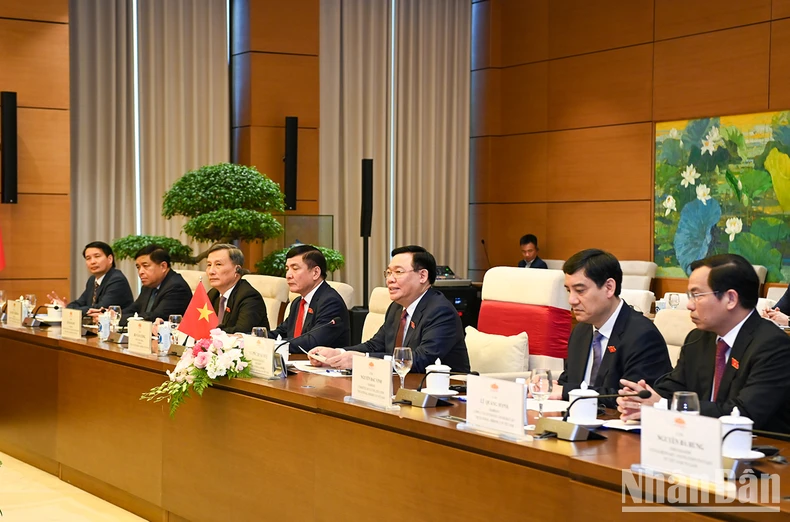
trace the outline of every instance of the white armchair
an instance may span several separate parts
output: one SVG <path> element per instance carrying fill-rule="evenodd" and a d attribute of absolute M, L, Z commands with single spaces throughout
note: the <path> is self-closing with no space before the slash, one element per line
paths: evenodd
<path fill-rule="evenodd" d="M 211 289 L 208 279 L 208 277 L 204 271 L 194 270 L 173 270 L 182 276 L 191 289 L 193 293 L 197 287 L 198 283 L 202 280 L 204 287 L 207 291 Z"/>
<path fill-rule="evenodd" d="M 657 267 L 655 263 L 647 261 L 629 260 L 620 261 L 620 265 L 623 272 L 623 277 L 622 288 L 645 290 L 650 290 L 652 280 L 655 276 Z"/>
<path fill-rule="evenodd" d="M 281 307 L 288 302 L 288 295 L 289 291 L 285 278 L 264 275 L 248 274 L 243 277 L 262 295 L 266 308 L 270 328 L 275 328 L 280 324 L 278 323 Z"/>
<path fill-rule="evenodd" d="M 384 322 L 386 311 L 392 301 L 389 296 L 389 290 L 385 287 L 375 287 L 371 293 L 368 307 L 369 311 L 364 322 L 361 340 L 364 342 L 373 337 L 383 324 Z"/>
<path fill-rule="evenodd" d="M 679 356 L 681 348 L 688 333 L 696 327 L 690 317 L 690 313 L 686 308 L 679 309 L 667 309 L 659 310 L 656 314 L 654 322 L 655 325 L 664 338 L 667 344 L 671 363 L 674 367 Z"/>
<path fill-rule="evenodd" d="M 621 290 L 620 297 L 625 300 L 625 302 L 636 310 L 646 315 L 650 314 L 652 306 L 655 301 L 655 295 L 650 290 L 638 290 L 622 288 Z"/>

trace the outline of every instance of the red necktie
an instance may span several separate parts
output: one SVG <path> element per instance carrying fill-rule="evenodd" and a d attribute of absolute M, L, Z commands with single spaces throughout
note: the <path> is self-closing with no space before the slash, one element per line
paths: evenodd
<path fill-rule="evenodd" d="M 407 309 L 403 309 L 399 327 L 396 335 L 395 342 L 395 347 L 399 347 L 403 346 L 404 337 L 404 333 L 406 329 L 407 319 Z"/>
<path fill-rule="evenodd" d="M 304 318 L 304 312 L 306 304 L 306 301 L 303 297 L 300 302 L 299 310 L 294 331 L 294 337 L 298 337 L 302 334 Z"/>
<path fill-rule="evenodd" d="M 711 400 L 716 403 L 716 401 L 719 390 L 720 383 L 726 368 L 726 353 L 729 347 L 725 341 L 720 338 L 717 342 L 717 344 L 714 379 L 713 390 Z"/>

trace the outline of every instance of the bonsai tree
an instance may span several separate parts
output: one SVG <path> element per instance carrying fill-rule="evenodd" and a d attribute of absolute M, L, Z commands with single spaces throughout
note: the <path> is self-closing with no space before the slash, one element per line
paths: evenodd
<path fill-rule="evenodd" d="M 283 231 L 282 225 L 272 216 L 272 212 L 284 213 L 284 197 L 278 185 L 254 167 L 225 163 L 201 167 L 185 174 L 164 194 L 162 214 L 167 220 L 177 215 L 189 218 L 182 230 L 190 238 L 202 243 L 232 242 L 236 240 L 263 241 L 281 235 Z M 196 264 L 206 257 L 208 248 L 194 257 L 190 246 L 183 244 L 177 239 L 160 236 L 128 236 L 115 241 L 112 246 L 118 260 L 131 258 L 138 249 L 149 244 L 158 244 L 168 249 L 174 262 Z"/>
<path fill-rule="evenodd" d="M 286 254 L 291 247 L 288 247 L 271 253 L 256 264 L 257 273 L 261 274 L 281 277 L 285 277 Z M 319 246 L 318 248 L 323 254 L 327 262 L 327 272 L 331 273 L 342 268 L 345 262 L 343 255 L 336 250 Z"/>

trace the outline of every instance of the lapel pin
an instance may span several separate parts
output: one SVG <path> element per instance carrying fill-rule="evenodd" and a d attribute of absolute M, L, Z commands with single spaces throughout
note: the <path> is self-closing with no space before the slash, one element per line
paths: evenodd
<path fill-rule="evenodd" d="M 314 313 L 312 308 L 308 308 L 307 312 L 308 314 L 312 314 Z"/>
<path fill-rule="evenodd" d="M 739 369 L 739 362 L 737 359 L 733 358 L 731 358 L 731 364 L 734 369 Z"/>
<path fill-rule="evenodd" d="M 415 328 L 415 324 L 412 320 L 410 323 L 410 327 L 413 329 Z"/>
<path fill-rule="evenodd" d="M 616 347 L 611 345 L 609 346 L 608 347 L 608 351 L 611 353 L 615 353 L 616 351 Z"/>

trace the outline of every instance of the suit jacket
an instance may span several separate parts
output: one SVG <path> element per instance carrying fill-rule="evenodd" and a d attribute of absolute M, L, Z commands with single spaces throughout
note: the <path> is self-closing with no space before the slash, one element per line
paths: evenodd
<path fill-rule="evenodd" d="M 650 386 L 660 377 L 672 370 L 666 342 L 653 323 L 642 314 L 633 310 L 627 303 L 623 302 L 604 352 L 595 381 L 588 386 L 601 394 L 617 394 L 621 386 L 619 380 L 623 378 L 636 382 L 643 378 Z M 557 381 L 563 386 L 563 399 L 568 401 L 568 392 L 579 388 L 585 376 L 593 337 L 593 326 L 587 323 L 579 323 L 573 330 L 568 343 L 568 356 L 565 362 L 565 370 Z M 600 399 L 601 403 L 608 407 L 616 407 L 616 399 Z"/>
<path fill-rule="evenodd" d="M 729 415 L 733 407 L 737 406 L 743 415 L 753 420 L 755 429 L 790 433 L 790 337 L 771 322 L 752 312 L 740 330 L 732 347 L 716 398 L 711 398 L 712 387 L 714 376 L 717 335 L 711 332 L 694 329 L 687 336 L 674 370 L 655 384 L 654 389 L 661 395 L 671 400 L 674 391 L 695 391 L 700 399 L 701 414 L 713 417 Z"/>
<path fill-rule="evenodd" d="M 265 304 L 260 293 L 252 287 L 248 281 L 240 279 L 234 288 L 226 304 L 226 309 L 222 321 L 217 327 L 228 333 L 250 333 L 253 327 L 261 326 L 269 329 L 268 317 Z M 214 309 L 219 316 L 219 305 L 221 296 L 217 290 L 213 288 L 207 293 Z"/>
<path fill-rule="evenodd" d="M 548 269 L 547 264 L 541 258 L 536 256 L 535 260 L 532 263 L 529 268 L 544 269 Z M 518 264 L 518 267 L 522 268 L 526 268 L 526 261 L 522 259 Z"/>
<path fill-rule="evenodd" d="M 300 338 L 298 345 L 290 345 L 290 353 L 302 353 L 298 346 L 307 351 L 317 346 L 322 346 L 338 348 L 348 346 L 350 341 L 348 311 L 344 301 L 338 292 L 324 281 L 317 288 L 309 305 L 303 324 L 302 333 L 305 337 Z M 289 317 L 268 335 L 275 340 L 278 335 L 284 339 L 293 337 L 302 296 L 294 299 L 290 306 Z M 340 317 L 340 324 L 323 328 L 310 335 L 304 335 L 314 329 L 327 324 L 336 317 Z"/>
<path fill-rule="evenodd" d="M 115 305 L 125 308 L 131 305 L 134 300 L 130 286 L 124 274 L 112 266 L 100 284 L 97 294 L 97 301 L 95 305 L 91 306 L 93 293 L 96 277 L 92 275 L 87 281 L 85 290 L 79 298 L 69 303 L 66 308 L 75 309 L 80 309 L 84 314 L 91 308 L 104 308 Z"/>
<path fill-rule="evenodd" d="M 170 269 L 161 283 L 153 303 L 153 307 L 149 312 L 145 311 L 151 295 L 155 289 L 144 286 L 141 291 L 136 301 L 122 312 L 121 324 L 125 324 L 136 313 L 146 321 L 155 321 L 158 317 L 167 320 L 170 315 L 183 315 L 187 308 L 192 297 L 191 289 L 182 276 L 175 271 Z"/>
<path fill-rule="evenodd" d="M 443 363 L 450 366 L 453 371 L 470 372 L 470 365 L 461 320 L 452 304 L 440 291 L 430 288 L 422 298 L 409 321 L 403 346 L 412 347 L 413 359 L 412 373 L 424 373 L 426 366 L 433 364 L 438 357 Z M 394 302 L 387 309 L 384 324 L 372 338 L 364 343 L 347 349 L 366 352 L 376 356 L 392 355 L 396 344 L 396 338 L 403 310 L 402 306 Z M 398 340 L 397 345 L 402 345 Z"/>

